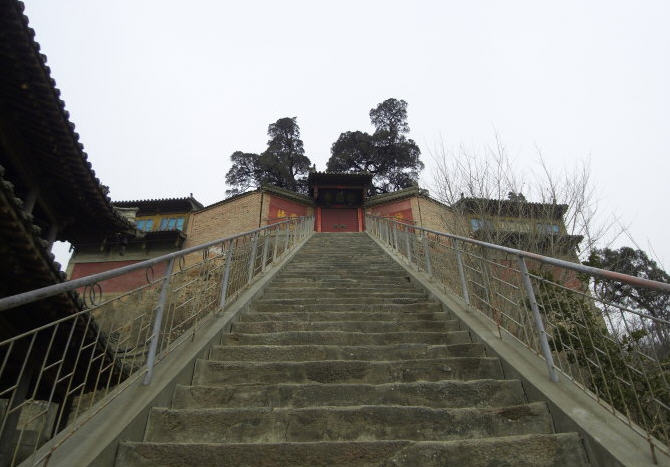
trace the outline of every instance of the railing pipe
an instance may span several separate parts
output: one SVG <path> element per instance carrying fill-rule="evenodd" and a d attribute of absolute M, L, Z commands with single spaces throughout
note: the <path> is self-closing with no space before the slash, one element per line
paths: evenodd
<path fill-rule="evenodd" d="M 422 232 L 426 232 L 472 244 L 482 246 L 507 253 L 516 256 L 520 256 L 526 259 L 531 259 L 546 264 L 560 267 L 572 270 L 578 272 L 597 276 L 606 279 L 620 281 L 632 285 L 661 291 L 670 292 L 670 283 L 666 283 L 632 276 L 622 273 L 615 272 L 555 258 L 549 257 L 534 253 L 507 247 L 465 237 L 416 226 L 395 220 L 393 220 L 394 223 L 407 226 Z"/>
<path fill-rule="evenodd" d="M 158 343 L 160 336 L 160 331 L 162 323 L 165 305 L 167 301 L 172 273 L 174 264 L 174 258 L 171 258 L 168 263 L 166 270 L 165 275 L 161 289 L 159 300 L 153 325 L 151 340 L 146 362 L 147 370 L 143 382 L 144 386 L 150 384 L 152 377 Z"/>
<path fill-rule="evenodd" d="M 539 309 L 526 264 L 523 257 L 518 256 L 518 262 L 522 278 L 523 285 L 534 317 L 536 330 L 538 334 L 542 353 L 545 359 L 548 371 L 549 377 L 553 382 L 558 382 L 558 375 L 555 369 L 552 355 L 544 325 Z"/>
<path fill-rule="evenodd" d="M 73 291 L 80 288 L 117 277 L 134 271 L 141 270 L 160 263 L 206 249 L 214 246 L 218 246 L 225 242 L 239 238 L 271 228 L 279 224 L 288 224 L 294 222 L 293 220 L 285 220 L 271 226 L 265 226 L 246 232 L 232 236 L 219 239 L 200 245 L 195 246 L 147 260 L 100 273 L 52 285 L 0 299 L 0 311 L 6 310 L 30 303 L 38 300 Z"/>

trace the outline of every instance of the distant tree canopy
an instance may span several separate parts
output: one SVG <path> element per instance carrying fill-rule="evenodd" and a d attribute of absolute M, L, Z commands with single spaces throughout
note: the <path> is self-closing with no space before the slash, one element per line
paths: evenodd
<path fill-rule="evenodd" d="M 631 309 L 645 312 L 657 318 L 670 319 L 670 297 L 665 293 L 641 287 L 637 287 L 621 282 L 595 278 L 594 291 L 599 297 L 608 302 Z M 591 266 L 622 273 L 637 277 L 661 282 L 670 283 L 670 276 L 652 259 L 642 250 L 626 247 L 622 247 L 617 250 L 606 248 L 593 250 L 585 264 Z"/>
<path fill-rule="evenodd" d="M 267 148 L 262 154 L 247 153 L 240 151 L 235 151 L 231 156 L 232 166 L 225 178 L 227 184 L 233 188 L 226 191 L 227 195 L 231 196 L 265 184 L 271 184 L 298 192 L 306 192 L 306 177 L 311 165 L 310 159 L 304 155 L 304 150 L 296 117 L 290 118 L 284 117 L 269 125 L 267 134 L 270 138 L 267 144 Z"/>
<path fill-rule="evenodd" d="M 373 176 L 373 193 L 383 193 L 409 187 L 417 183 L 419 173 L 425 166 L 419 159 L 420 150 L 414 141 L 404 136 L 410 131 L 407 121 L 407 102 L 391 98 L 381 103 L 375 108 L 370 110 L 370 119 L 376 131 L 371 135 L 360 131 L 350 131 L 342 133 L 331 148 L 331 156 L 327 164 L 327 172 L 370 172 Z"/>

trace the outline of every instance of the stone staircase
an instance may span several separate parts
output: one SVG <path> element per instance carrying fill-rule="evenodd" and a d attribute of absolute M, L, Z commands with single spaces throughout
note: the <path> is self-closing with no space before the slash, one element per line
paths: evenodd
<path fill-rule="evenodd" d="M 116 466 L 181 465 L 277 465 L 558 466 L 588 465 L 580 439 L 576 433 L 555 433 L 551 417 L 544 403 L 528 403 L 519 380 L 504 380 L 499 359 L 486 356 L 483 346 L 471 342 L 470 336 L 450 314 L 410 282 L 408 275 L 366 234 L 315 234 L 271 283 L 249 313 L 242 315 L 222 344 L 212 349 L 208 360 L 198 361 L 191 386 L 178 386 L 170 408 L 153 408 L 143 442 L 121 444 Z"/>

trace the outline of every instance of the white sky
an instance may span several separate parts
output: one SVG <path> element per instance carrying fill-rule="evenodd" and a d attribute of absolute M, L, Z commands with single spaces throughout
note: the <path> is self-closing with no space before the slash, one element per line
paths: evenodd
<path fill-rule="evenodd" d="M 205 205 L 224 198 L 224 175 L 230 166 L 229 155 L 236 150 L 259 152 L 265 149 L 267 125 L 279 118 L 297 116 L 306 152 L 319 170 L 324 170 L 331 145 L 343 130 L 370 130 L 368 110 L 390 96 L 408 101 L 411 136 L 420 144 L 427 169 L 421 177 L 424 187 L 432 183 L 428 150 L 443 139 L 450 146 L 480 147 L 491 143 L 496 130 L 510 152 L 522 165 L 534 162 L 538 146 L 552 167 L 569 167 L 589 156 L 604 215 L 621 217 L 642 249 L 653 248 L 665 266 L 670 260 L 670 246 L 665 243 L 670 222 L 663 207 L 668 199 L 670 168 L 670 1 L 448 1 L 226 2 L 25 0 L 28 17 L 98 176 L 110 187 L 113 200 L 185 196 L 192 192 Z"/>

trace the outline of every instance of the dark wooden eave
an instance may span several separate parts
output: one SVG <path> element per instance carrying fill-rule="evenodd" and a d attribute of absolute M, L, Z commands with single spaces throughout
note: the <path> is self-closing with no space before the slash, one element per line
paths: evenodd
<path fill-rule="evenodd" d="M 119 232 L 132 233 L 133 226 L 114 210 L 107 195 L 108 190 L 96 177 L 62 100 L 39 45 L 34 39 L 35 33 L 28 25 L 28 19 L 23 13 L 23 4 L 15 0 L 0 0 L 0 93 L 0 163 L 6 170 L 5 177 L 14 183 L 16 195 L 25 200 L 31 190 L 38 187 L 39 191 L 35 215 L 37 224 L 58 224 L 58 239 L 75 243 Z"/>
<path fill-rule="evenodd" d="M 369 173 L 356 173 L 334 172 L 310 172 L 308 176 L 309 196 L 314 198 L 314 186 L 325 187 L 346 187 L 366 189 L 366 190 L 371 186 L 373 175 Z"/>

